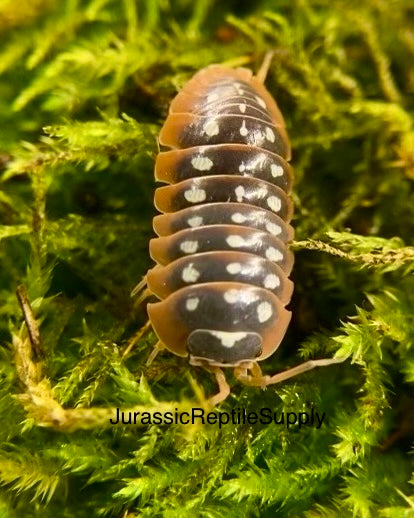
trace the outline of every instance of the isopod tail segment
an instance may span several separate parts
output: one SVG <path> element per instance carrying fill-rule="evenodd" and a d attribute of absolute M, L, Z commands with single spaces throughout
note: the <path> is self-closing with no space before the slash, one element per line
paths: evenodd
<path fill-rule="evenodd" d="M 220 391 L 208 401 L 215 406 L 231 393 L 222 368 L 234 368 L 235 377 L 247 385 L 263 387 L 283 381 L 315 367 L 338 363 L 338 359 L 312 360 L 273 376 L 263 376 L 258 363 L 274 354 L 285 334 L 292 314 L 286 308 L 293 290 L 293 282 L 288 278 L 293 266 L 293 255 L 287 246 L 294 236 L 290 223 L 294 209 L 290 197 L 293 173 L 288 163 L 292 155 L 283 117 L 275 101 L 263 84 L 272 58 L 268 53 L 256 77 L 246 68 L 233 69 L 218 65 L 212 65 L 201 70 L 189 81 L 171 103 L 169 113 L 159 135 L 160 152 L 155 164 L 155 179 L 169 185 L 156 189 L 154 206 L 164 214 L 154 217 L 154 231 L 159 237 L 150 241 L 150 255 L 157 265 L 147 273 L 148 290 L 162 301 L 147 305 L 149 318 L 159 341 L 148 361 L 152 361 L 160 350 L 165 349 L 181 357 L 189 357 L 189 364 L 203 367 L 215 375 Z"/>

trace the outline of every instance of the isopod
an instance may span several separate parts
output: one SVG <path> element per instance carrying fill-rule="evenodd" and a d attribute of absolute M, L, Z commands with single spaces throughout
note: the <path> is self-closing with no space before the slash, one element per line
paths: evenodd
<path fill-rule="evenodd" d="M 150 359 L 163 347 L 176 355 L 189 358 L 190 364 L 203 367 L 215 374 L 220 391 L 209 400 L 215 406 L 229 395 L 230 389 L 222 369 L 232 367 L 237 378 L 247 384 L 261 387 L 279 382 L 318 366 L 328 365 L 343 360 L 329 359 L 309 361 L 272 376 L 263 376 L 258 363 L 275 353 L 285 334 L 292 314 L 286 308 L 292 295 L 293 284 L 289 277 L 293 264 L 293 255 L 287 245 L 293 238 L 293 230 L 290 224 L 294 207 L 289 196 L 292 187 L 293 175 L 290 165 L 291 151 L 283 117 L 275 101 L 263 85 L 271 59 L 268 54 L 257 76 L 248 69 L 211 65 L 197 72 L 172 101 L 168 116 L 158 137 L 163 150 L 158 154 L 155 167 L 155 180 L 168 184 L 155 191 L 155 206 L 162 214 L 154 217 L 153 226 L 158 237 L 150 241 L 150 256 L 158 264 L 147 273 L 148 290 L 162 301 L 147 305 L 150 321 L 159 341 Z"/>

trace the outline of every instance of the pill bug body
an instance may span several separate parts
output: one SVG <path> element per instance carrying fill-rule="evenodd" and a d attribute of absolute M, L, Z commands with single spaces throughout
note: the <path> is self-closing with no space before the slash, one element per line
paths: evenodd
<path fill-rule="evenodd" d="M 198 72 L 172 101 L 169 114 L 159 136 L 160 145 L 169 149 L 158 154 L 155 169 L 156 180 L 169 184 L 156 190 L 155 207 L 164 214 L 154 217 L 154 229 L 158 237 L 150 241 L 150 255 L 157 264 L 147 275 L 148 289 L 162 301 L 147 306 L 150 320 L 157 335 L 166 348 L 175 354 L 190 357 L 190 363 L 214 368 L 249 366 L 270 356 L 278 347 L 286 331 L 291 316 L 285 307 L 291 296 L 294 284 L 288 278 L 293 265 L 293 256 L 287 245 L 294 235 L 290 224 L 293 208 L 289 195 L 292 184 L 292 172 L 289 164 L 290 148 L 282 116 L 275 102 L 260 79 L 244 68 L 233 69 L 213 64 Z"/>

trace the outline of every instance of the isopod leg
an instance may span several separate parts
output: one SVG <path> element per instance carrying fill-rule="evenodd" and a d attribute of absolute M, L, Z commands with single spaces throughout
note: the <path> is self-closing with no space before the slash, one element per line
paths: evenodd
<path fill-rule="evenodd" d="M 210 372 L 214 373 L 219 388 L 219 392 L 208 400 L 207 403 L 208 405 L 213 407 L 217 405 L 226 399 L 230 393 L 230 387 L 228 384 L 223 370 L 218 367 L 209 367 L 205 366 L 204 368 Z"/>
<path fill-rule="evenodd" d="M 258 363 L 253 363 L 251 367 L 235 367 L 234 372 L 235 377 L 244 384 L 252 386 L 258 386 L 264 388 L 267 384 L 267 380 L 270 376 L 263 376 L 261 369 Z M 252 374 L 248 374 L 248 370 L 250 370 Z"/>
<path fill-rule="evenodd" d="M 154 360 L 158 354 L 160 352 L 165 349 L 165 348 L 164 344 L 160 341 L 158 341 L 155 345 L 153 349 L 148 357 L 146 362 L 146 366 L 149 366 Z"/>
<path fill-rule="evenodd" d="M 238 367 L 235 368 L 234 373 L 236 378 L 248 385 L 265 387 L 269 385 L 278 383 L 286 380 L 315 368 L 343 362 L 346 358 L 332 358 L 330 359 L 310 360 L 292 368 L 272 376 L 263 376 L 258 363 L 254 364 L 251 370 L 253 374 L 247 374 L 247 369 Z"/>
<path fill-rule="evenodd" d="M 132 290 L 130 294 L 131 297 L 134 297 L 141 291 L 146 287 L 147 281 L 146 276 L 144 276 L 141 280 Z"/>
<path fill-rule="evenodd" d="M 152 294 L 151 290 L 148 288 L 147 283 L 147 276 L 145 275 L 142 279 L 132 290 L 130 294 L 130 298 L 135 297 L 139 294 L 139 296 L 134 302 L 136 306 L 138 306 L 145 300 L 151 296 Z"/>

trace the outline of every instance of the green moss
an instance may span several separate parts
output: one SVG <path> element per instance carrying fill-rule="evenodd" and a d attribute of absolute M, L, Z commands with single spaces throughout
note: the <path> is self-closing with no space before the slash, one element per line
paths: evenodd
<path fill-rule="evenodd" d="M 0 341 L 1 345 L 0 432 L 0 515 L 5 517 L 176 516 L 301 516 L 414 517 L 412 442 L 413 437 L 414 327 L 413 273 L 414 169 L 413 105 L 414 13 L 411 0 L 349 2 L 317 0 L 239 2 L 204 0 L 91 0 L 46 1 L 0 3 Z M 346 363 L 314 371 L 265 390 L 242 386 L 229 374 L 232 394 L 220 411 L 270 409 L 274 412 L 326 412 L 321 427 L 251 423 L 228 425 L 110 425 L 117 406 L 137 412 L 186 411 L 217 390 L 212 376 L 167 353 L 160 354 L 150 366 L 144 364 L 157 339 L 145 325 L 145 307 L 129 294 L 151 265 L 148 250 L 153 214 L 153 163 L 157 148 L 156 136 L 175 93 L 195 71 L 213 62 L 258 69 L 267 49 L 276 51 L 266 83 L 283 111 L 292 143 L 295 172 L 295 294 L 292 302 L 293 322 L 280 350 L 262 366 L 267 373 L 279 372 L 308 358 L 348 356 Z M 35 357 L 14 291 L 23 283 L 40 327 L 43 356 Z"/>

